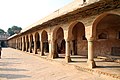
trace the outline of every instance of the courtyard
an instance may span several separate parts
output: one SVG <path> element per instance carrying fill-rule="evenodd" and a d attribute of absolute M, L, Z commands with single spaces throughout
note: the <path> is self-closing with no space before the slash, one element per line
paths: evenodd
<path fill-rule="evenodd" d="M 92 70 L 100 71 L 106 73 L 110 73 L 111 75 L 111 76 L 102 75 L 102 72 L 101 74 L 93 73 L 89 72 L 89 68 L 88 71 L 86 71 L 82 70 L 86 64 L 86 62 L 85 58 L 81 58 L 81 60 L 80 60 L 77 58 L 73 57 L 72 59 L 74 62 L 73 64 L 72 62 L 68 64 L 64 63 L 64 59 L 62 57 L 58 59 L 51 60 L 46 58 L 45 56 L 41 57 L 39 57 L 39 55 L 32 54 L 25 52 L 24 52 L 10 48 L 3 48 L 2 55 L 2 59 L 0 61 L 0 76 L 1 80 L 119 80 L 120 70 L 120 64 L 116 63 L 108 62 L 110 63 L 103 63 L 101 68 L 99 67 Z M 118 75 L 118 77 L 113 79 L 112 74 Z M 98 66 L 99 64 L 103 62 L 98 61 L 98 63 L 96 60 Z M 83 67 L 81 70 L 81 62 Z"/>

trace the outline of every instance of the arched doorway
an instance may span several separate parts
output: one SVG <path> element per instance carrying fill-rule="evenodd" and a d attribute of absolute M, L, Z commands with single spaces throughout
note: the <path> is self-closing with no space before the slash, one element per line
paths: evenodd
<path fill-rule="evenodd" d="M 26 37 L 26 52 L 28 52 L 29 47 L 29 43 L 28 34 Z"/>
<path fill-rule="evenodd" d="M 43 55 L 47 55 L 48 52 L 49 54 L 49 49 L 48 36 L 47 32 L 44 30 L 43 30 L 41 34 L 41 44 L 42 44 L 41 48 L 42 52 L 41 50 L 42 54 Z"/>
<path fill-rule="evenodd" d="M 20 50 L 22 50 L 22 38 L 20 38 Z"/>
<path fill-rule="evenodd" d="M 40 37 L 38 32 L 36 32 L 35 35 L 34 47 L 34 51 L 36 47 L 35 55 L 36 54 L 40 53 Z M 36 46 L 35 47 L 35 45 L 36 45 Z"/>
<path fill-rule="evenodd" d="M 55 49 L 53 58 L 54 56 L 54 58 L 59 57 L 64 57 L 65 55 L 65 46 L 64 33 L 63 29 L 60 27 L 58 28 L 56 28 L 53 33 L 53 38 L 55 39 L 53 39 L 55 44 L 54 47 Z"/>
<path fill-rule="evenodd" d="M 115 14 L 103 13 L 105 14 L 103 14 L 98 17 L 97 18 L 94 22 L 93 25 L 93 34 L 94 34 L 96 35 L 92 35 L 96 38 L 95 42 L 94 46 L 95 46 L 94 52 L 96 57 L 97 56 L 99 55 L 100 56 L 113 55 L 120 56 L 120 16 Z"/>
<path fill-rule="evenodd" d="M 87 60 L 88 52 L 88 45 L 87 40 L 85 36 L 85 27 L 83 23 L 81 22 L 76 21 L 74 22 L 69 26 L 68 31 L 68 39 L 70 43 L 70 48 L 71 60 L 74 61 L 82 61 L 77 59 L 77 58 L 82 59 L 82 58 L 86 58 Z"/>
<path fill-rule="evenodd" d="M 26 49 L 26 45 L 25 40 L 25 35 L 23 38 L 23 46 L 24 44 L 23 51 L 27 50 Z"/>
<path fill-rule="evenodd" d="M 29 50 L 30 48 L 29 52 L 32 53 L 33 53 L 34 47 L 33 35 L 31 33 L 30 36 L 30 43 L 29 41 L 30 45 L 29 43 Z"/>
<path fill-rule="evenodd" d="M 69 28 L 68 34 L 68 38 L 70 42 L 70 45 L 71 55 L 76 55 L 87 56 L 88 55 L 87 52 L 87 41 L 85 35 L 85 27 L 83 23 L 81 22 L 75 22 L 71 24 Z"/>

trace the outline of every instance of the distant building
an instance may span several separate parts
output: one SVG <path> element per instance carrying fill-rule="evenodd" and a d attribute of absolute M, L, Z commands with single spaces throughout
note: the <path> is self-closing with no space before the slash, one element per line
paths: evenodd
<path fill-rule="evenodd" d="M 9 38 L 9 34 L 3 33 L 5 34 L 0 34 L 0 46 L 3 47 L 7 47 L 8 46 L 7 41 L 8 36 Z"/>

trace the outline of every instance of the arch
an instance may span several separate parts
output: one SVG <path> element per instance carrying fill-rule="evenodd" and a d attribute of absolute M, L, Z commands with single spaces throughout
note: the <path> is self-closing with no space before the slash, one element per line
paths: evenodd
<path fill-rule="evenodd" d="M 63 44 L 62 41 L 64 40 L 64 32 L 63 28 L 59 27 L 58 27 L 54 29 L 53 34 L 53 40 L 55 44 L 54 47 L 55 49 L 54 53 L 54 57 L 59 57 L 58 54 L 61 54 L 63 47 L 61 50 L 61 44 Z M 63 52 L 65 52 L 65 48 L 64 51 Z M 64 54 L 66 53 L 62 53 Z M 65 42 L 64 44 L 65 45 Z"/>
<path fill-rule="evenodd" d="M 33 41 L 33 36 L 34 35 L 30 34 L 30 41 Z"/>
<path fill-rule="evenodd" d="M 19 44 L 18 48 L 20 51 L 20 46 L 21 38 L 19 36 L 18 41 L 18 46 Z"/>
<path fill-rule="evenodd" d="M 58 36 L 60 35 L 59 30 L 62 34 L 62 35 L 64 39 L 64 33 L 63 28 L 59 27 L 58 27 L 54 29 L 53 33 L 53 37 L 52 37 L 54 41 L 58 38 L 60 38 Z M 59 33 L 59 34 L 58 35 L 58 33 Z"/>
<path fill-rule="evenodd" d="M 27 34 L 26 36 L 26 50 L 28 53 L 29 45 L 29 39 Z"/>
<path fill-rule="evenodd" d="M 33 36 L 34 35 L 30 34 L 30 46 L 29 44 L 30 49 L 30 53 L 32 53 L 34 48 L 34 45 Z"/>
<path fill-rule="evenodd" d="M 35 35 L 35 41 L 39 41 L 40 37 L 38 32 L 36 32 Z"/>
<path fill-rule="evenodd" d="M 83 23 L 78 21 L 75 21 L 69 25 L 68 32 L 69 36 L 68 34 L 68 40 L 72 40 L 74 36 L 73 33 L 73 27 L 74 29 L 76 25 L 79 24 L 81 25 L 79 26 L 83 26 L 85 32 L 85 27 Z"/>
<path fill-rule="evenodd" d="M 97 36 L 95 35 L 96 33 L 96 29 L 98 24 L 107 17 L 115 15 L 114 16 L 117 18 L 118 16 L 118 21 L 120 19 L 120 15 L 118 14 L 108 13 L 104 13 L 98 16 L 97 17 L 94 21 L 92 25 L 92 37 L 93 37 Z M 116 22 L 119 23 L 120 21 Z M 114 21 L 113 19 L 112 22 Z M 117 20 L 117 19 L 116 19 L 116 20 Z"/>
<path fill-rule="evenodd" d="M 35 35 L 35 40 L 37 45 L 37 49 L 40 49 L 40 36 L 38 32 L 36 32 Z"/>
<path fill-rule="evenodd" d="M 23 51 L 27 50 L 26 49 L 25 38 L 25 36 L 23 36 Z"/>
<path fill-rule="evenodd" d="M 35 39 L 34 48 L 36 44 L 36 49 L 35 54 L 39 54 L 37 53 L 40 52 L 40 36 L 38 32 L 36 32 L 35 35 Z M 35 48 L 34 49 L 35 51 Z"/>
<path fill-rule="evenodd" d="M 41 34 L 41 40 L 43 45 L 41 46 L 43 48 L 43 53 L 44 55 L 48 55 L 46 53 L 49 53 L 49 43 L 48 43 L 48 34 L 46 30 L 43 30 Z M 45 54 L 44 54 L 45 51 Z M 43 47 L 42 46 L 43 46 Z M 41 49 L 42 50 L 42 49 Z"/>
<path fill-rule="evenodd" d="M 23 46 L 22 41 L 22 37 L 20 37 L 20 50 L 22 50 L 22 44 Z"/>
<path fill-rule="evenodd" d="M 93 21 L 92 32 L 92 36 L 95 38 L 99 37 L 101 39 L 107 39 L 105 40 L 97 40 L 96 38 L 95 42 L 94 47 L 95 45 L 95 51 L 94 49 L 95 56 L 101 55 L 99 56 L 105 56 L 109 54 L 110 55 L 115 54 L 113 55 L 120 55 L 119 52 L 120 54 L 120 51 L 117 49 L 120 48 L 120 41 L 118 40 L 116 39 L 118 39 L 117 34 L 120 30 L 119 25 L 120 27 L 120 15 L 111 13 L 104 13 L 100 15 L 95 19 L 94 23 Z"/>
<path fill-rule="evenodd" d="M 41 41 L 46 42 L 48 41 L 48 35 L 47 31 L 43 30 L 41 34 Z"/>
<path fill-rule="evenodd" d="M 70 48 L 72 56 L 73 55 L 85 55 L 86 57 L 87 53 L 87 41 L 85 35 L 85 27 L 83 23 L 78 21 L 76 21 L 71 24 L 70 25 L 68 28 L 68 39 L 70 42 L 70 44 L 71 48 Z"/>

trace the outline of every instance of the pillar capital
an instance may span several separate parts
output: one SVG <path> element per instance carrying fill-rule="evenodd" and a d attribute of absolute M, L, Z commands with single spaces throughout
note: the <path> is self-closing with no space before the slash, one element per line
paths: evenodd
<path fill-rule="evenodd" d="M 67 38 L 64 40 L 67 42 L 71 41 Z"/>
<path fill-rule="evenodd" d="M 95 40 L 94 37 L 91 37 L 87 38 L 88 41 L 91 42 Z"/>
<path fill-rule="evenodd" d="M 51 40 L 48 40 L 49 45 L 51 42 Z"/>

